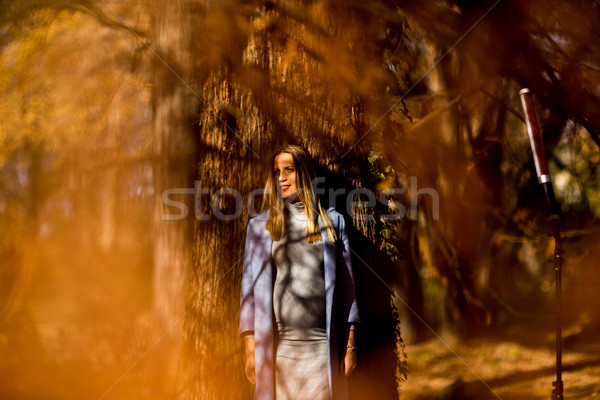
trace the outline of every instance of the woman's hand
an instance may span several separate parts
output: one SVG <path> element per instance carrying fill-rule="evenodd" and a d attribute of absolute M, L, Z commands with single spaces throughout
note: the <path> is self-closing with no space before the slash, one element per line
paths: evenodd
<path fill-rule="evenodd" d="M 357 362 L 356 353 L 350 348 L 346 348 L 346 350 L 344 360 L 344 372 L 346 377 L 350 376 L 355 369 L 357 364 Z"/>
<path fill-rule="evenodd" d="M 254 338 L 247 338 L 244 340 L 245 344 L 245 373 L 247 378 L 251 384 L 255 384 L 256 379 L 255 378 L 255 342 Z"/>
<path fill-rule="evenodd" d="M 355 369 L 357 364 L 356 352 L 352 350 L 356 348 L 355 330 L 349 330 L 347 334 L 347 347 L 345 352 L 344 363 L 344 372 L 346 377 L 350 376 Z"/>

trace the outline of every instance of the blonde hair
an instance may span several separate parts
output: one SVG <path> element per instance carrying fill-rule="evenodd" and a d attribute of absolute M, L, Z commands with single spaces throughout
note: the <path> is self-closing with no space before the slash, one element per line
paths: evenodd
<path fill-rule="evenodd" d="M 327 214 L 322 207 L 316 194 L 316 181 L 313 181 L 316 175 L 312 158 L 305 148 L 295 145 L 284 145 L 277 149 L 271 157 L 270 172 L 265 185 L 265 191 L 260 211 L 269 210 L 269 216 L 266 227 L 275 241 L 279 241 L 285 234 L 285 228 L 284 201 L 277 190 L 278 184 L 273 170 L 276 157 L 284 152 L 291 155 L 294 163 L 297 193 L 300 201 L 304 202 L 307 221 L 307 242 L 312 243 L 322 239 L 318 222 L 318 216 L 320 216 L 327 231 L 328 236 L 331 242 L 336 242 L 336 235 L 331 221 Z"/>

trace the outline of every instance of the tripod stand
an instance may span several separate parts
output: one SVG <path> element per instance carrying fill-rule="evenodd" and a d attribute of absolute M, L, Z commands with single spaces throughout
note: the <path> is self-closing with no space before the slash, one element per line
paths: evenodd
<path fill-rule="evenodd" d="M 534 107 L 531 93 L 529 89 L 522 89 L 519 93 L 521 98 L 536 170 L 539 182 L 543 188 L 546 200 L 546 204 L 549 216 L 548 220 L 551 232 L 555 242 L 554 262 L 556 285 L 556 379 L 553 383 L 552 400 L 563 400 L 562 363 L 562 309 L 561 302 L 562 280 L 562 268 L 564 251 L 562 245 L 562 240 L 560 232 L 560 214 L 558 205 L 556 201 L 543 147 L 543 143 Z"/>

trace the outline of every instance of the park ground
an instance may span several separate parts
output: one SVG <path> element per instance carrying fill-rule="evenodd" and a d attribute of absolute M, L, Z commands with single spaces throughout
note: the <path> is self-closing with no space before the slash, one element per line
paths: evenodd
<path fill-rule="evenodd" d="M 418 344 L 406 345 L 409 372 L 407 381 L 401 384 L 401 400 L 432 400 L 477 399 L 526 400 L 551 399 L 556 370 L 555 334 L 552 320 L 530 322 L 506 329 L 490 337 L 475 339 L 464 343 L 433 338 Z M 575 400 L 600 399 L 600 345 L 597 334 L 589 327 L 575 324 L 564 328 L 563 370 L 564 399 Z"/>

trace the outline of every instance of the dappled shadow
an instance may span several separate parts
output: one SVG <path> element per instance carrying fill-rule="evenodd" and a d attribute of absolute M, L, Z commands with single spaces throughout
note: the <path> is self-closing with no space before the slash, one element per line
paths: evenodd
<path fill-rule="evenodd" d="M 461 399 L 465 400 L 474 399 L 472 400 L 498 399 L 498 395 L 495 393 L 496 389 L 522 382 L 533 381 L 539 378 L 547 376 L 552 376 L 556 371 L 555 366 L 551 366 L 529 371 L 516 371 L 501 377 L 490 379 L 465 382 L 458 380 L 445 390 L 441 398 L 447 400 Z M 576 371 L 595 366 L 600 366 L 600 356 L 592 359 L 575 363 L 563 365 L 563 372 Z M 513 395 L 505 392 L 500 397 L 505 400 L 514 398 L 527 399 L 521 393 Z M 579 392 L 589 394 L 598 388 L 590 385 L 587 390 L 579 388 Z M 540 395 L 536 396 L 532 395 L 531 399 L 538 399 Z M 550 393 L 552 389 L 549 382 L 549 387 L 548 392 Z M 419 398 L 421 400 L 425 398 Z"/>

